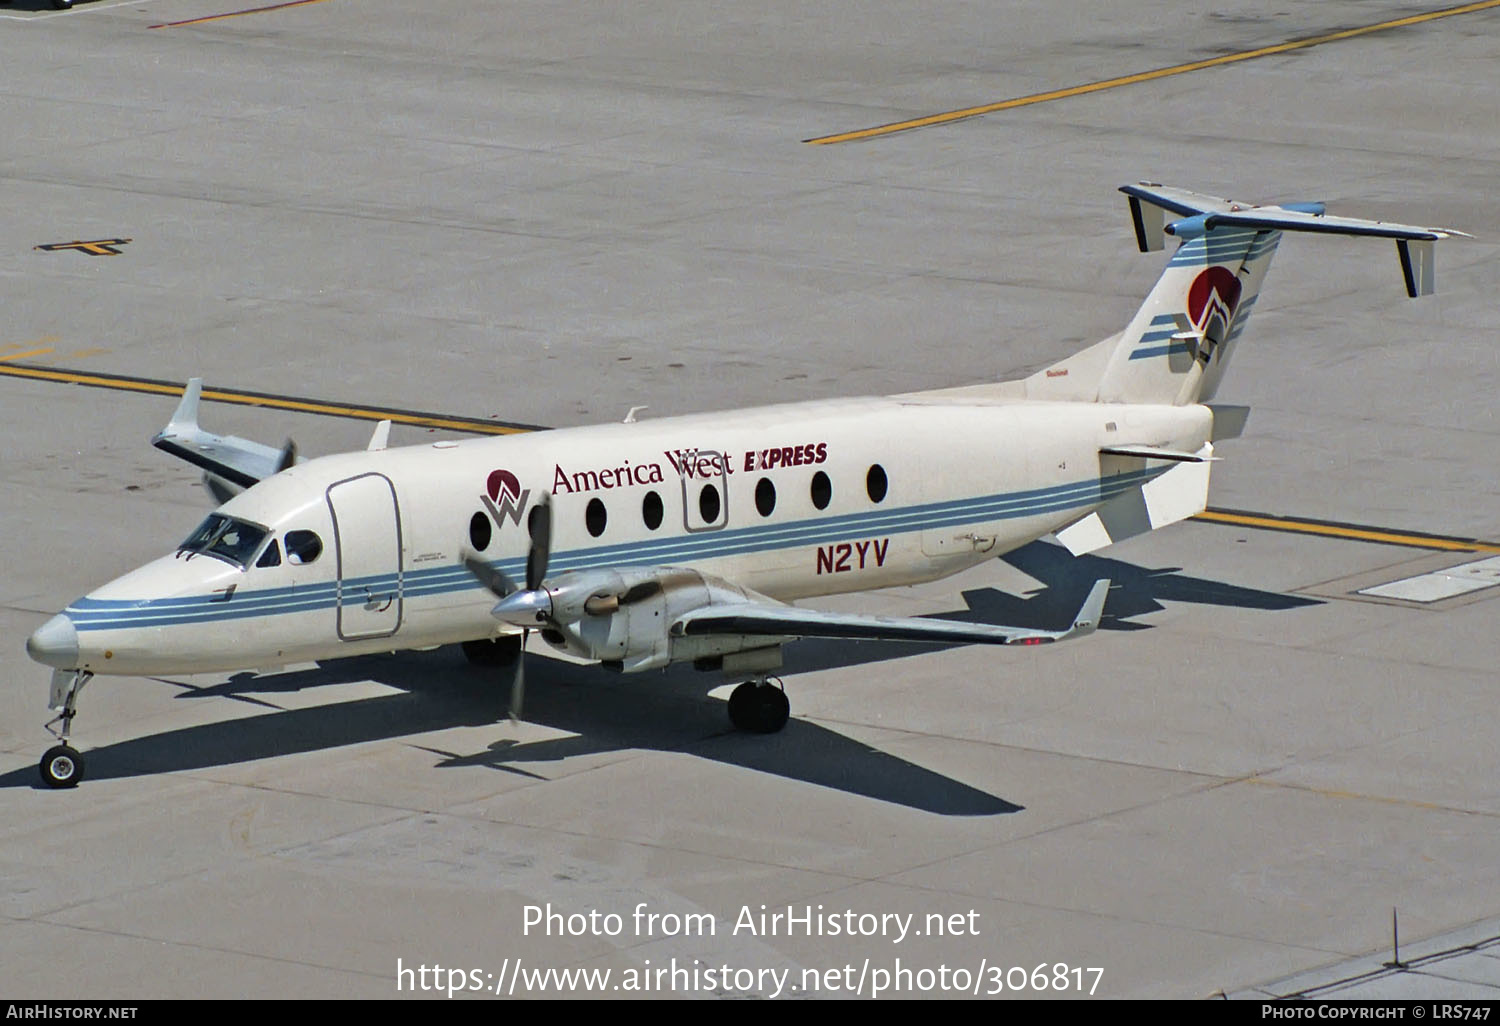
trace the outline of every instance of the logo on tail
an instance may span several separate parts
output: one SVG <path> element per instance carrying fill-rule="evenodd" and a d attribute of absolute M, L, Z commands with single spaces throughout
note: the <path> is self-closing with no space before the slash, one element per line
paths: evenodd
<path fill-rule="evenodd" d="M 1239 278 L 1225 267 L 1216 265 L 1207 268 L 1196 277 L 1188 291 L 1187 308 L 1189 319 L 1203 337 L 1197 356 L 1205 365 L 1226 337 L 1240 299 L 1242 288 Z"/>

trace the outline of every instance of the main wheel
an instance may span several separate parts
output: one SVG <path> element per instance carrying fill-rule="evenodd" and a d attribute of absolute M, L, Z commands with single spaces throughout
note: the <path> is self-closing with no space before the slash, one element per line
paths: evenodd
<path fill-rule="evenodd" d="M 51 5 L 54 9 L 61 10 L 66 10 L 71 8 L 76 0 L 51 0 Z M 64 786 L 62 785 L 53 785 L 56 786 Z"/>
<path fill-rule="evenodd" d="M 755 683 L 747 681 L 740 684 L 733 690 L 728 701 L 728 714 L 732 725 L 737 729 L 750 730 L 753 713 L 752 709 L 754 702 Z"/>
<path fill-rule="evenodd" d="M 777 732 L 784 727 L 789 717 L 789 700 L 782 689 L 773 685 L 746 681 L 734 689 L 729 700 L 729 715 L 731 722 L 736 728 L 750 732 L 767 734 Z"/>
<path fill-rule="evenodd" d="M 39 768 L 43 783 L 52 788 L 69 788 L 77 786 L 84 774 L 84 761 L 76 750 L 66 745 L 58 745 L 48 750 L 41 759 Z"/>
<path fill-rule="evenodd" d="M 511 665 L 521 653 L 522 645 L 522 635 L 515 635 L 491 639 L 485 639 L 463 642 L 460 647 L 470 663 L 477 666 L 493 667 Z"/>

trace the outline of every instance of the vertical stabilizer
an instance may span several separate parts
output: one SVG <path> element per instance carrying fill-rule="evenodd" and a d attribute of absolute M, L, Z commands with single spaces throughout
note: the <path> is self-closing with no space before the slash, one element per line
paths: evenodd
<path fill-rule="evenodd" d="M 1180 404 L 1195 402 L 1217 385 L 1232 346 L 1244 328 L 1279 240 L 1279 232 L 1233 227 L 1205 231 L 1183 242 L 1115 347 L 1100 382 L 1099 401 Z"/>
<path fill-rule="evenodd" d="M 1143 253 L 1163 248 L 1168 234 L 1182 241 L 1160 278 L 1124 331 L 1026 379 L 1022 389 L 1026 398 L 1183 405 L 1214 397 L 1235 347 L 1246 326 L 1282 234 L 1289 231 L 1396 239 L 1407 293 L 1414 297 L 1431 293 L 1434 284 L 1433 241 L 1466 234 L 1455 230 L 1326 215 L 1323 203 L 1249 204 L 1146 183 L 1120 189 L 1128 196 L 1136 240 Z"/>

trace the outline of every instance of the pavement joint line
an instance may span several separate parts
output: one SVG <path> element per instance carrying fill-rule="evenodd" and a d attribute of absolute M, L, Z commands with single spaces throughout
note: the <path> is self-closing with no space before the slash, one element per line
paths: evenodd
<path fill-rule="evenodd" d="M 183 940 L 97 926 L 59 922 L 49 919 L 27 917 L 13 920 L 21 923 L 80 931 L 85 933 L 143 941 L 193 950 L 215 952 L 265 960 L 270 962 L 349 974 L 376 979 L 390 979 L 387 974 L 276 955 L 207 943 Z"/>
<path fill-rule="evenodd" d="M 189 26 L 218 21 L 253 14 L 262 13 L 323 2 L 325 0 L 288 0 L 284 2 L 201 17 L 174 22 L 154 24 L 147 27 L 153 29 Z"/>
<path fill-rule="evenodd" d="M 25 359 L 31 357 L 39 356 L 54 352 L 52 348 L 40 348 L 26 351 L 0 355 L 0 362 L 7 362 Z"/>
<path fill-rule="evenodd" d="M 883 878 L 811 868 L 792 862 L 768 860 L 620 836 L 587 833 L 557 825 L 538 825 L 507 818 L 496 819 L 480 814 L 441 808 L 418 808 L 298 789 L 212 777 L 197 770 L 187 771 L 168 770 L 166 776 L 276 794 L 331 800 L 390 811 L 398 814 L 394 819 L 355 827 L 316 842 L 300 842 L 262 853 L 270 857 L 296 857 L 286 855 L 292 849 L 315 843 L 323 843 L 418 816 L 445 816 L 469 822 L 544 834 L 554 834 L 577 839 L 604 839 L 617 844 L 635 846 L 654 851 L 676 852 L 756 866 L 787 869 L 859 883 L 878 882 Z M 571 774 L 566 778 L 534 781 L 478 797 L 464 799 L 461 804 L 492 801 L 539 784 L 559 782 L 577 775 Z M 181 879 L 203 872 L 199 870 L 174 879 Z M 72 905 L 48 913 L 76 907 Z"/>
<path fill-rule="evenodd" d="M 1299 791 L 1321 797 L 1372 802 L 1416 809 L 1424 811 L 1434 811 L 1469 816 L 1500 818 L 1500 812 L 1481 809 L 1467 809 L 1439 803 L 1320 787 L 1293 782 L 1272 780 L 1260 775 L 1253 775 L 1230 781 L 1225 784 L 1244 783 L 1264 787 Z"/>
<path fill-rule="evenodd" d="M 868 881 L 951 898 L 955 896 L 1050 912 L 1056 912 L 1119 923 L 1145 926 L 1276 946 L 1292 950 L 1348 958 L 1348 953 L 1338 949 L 1323 947 L 1313 944 L 1283 941 L 1245 933 L 1234 933 L 1202 926 L 1062 903 L 1053 903 L 1006 894 L 997 894 L 950 886 L 940 887 L 914 883 L 894 881 L 888 878 L 902 871 Z"/>
<path fill-rule="evenodd" d="M 1186 73 L 1305 49 L 1324 44 L 1500 7 L 1500 0 L 1483 0 L 1477 2 L 1288 41 L 1281 43 L 1097 81 L 886 124 L 864 129 L 804 139 L 805 144 L 825 145 L 862 140 L 971 118 L 987 114 L 1156 80 Z"/>

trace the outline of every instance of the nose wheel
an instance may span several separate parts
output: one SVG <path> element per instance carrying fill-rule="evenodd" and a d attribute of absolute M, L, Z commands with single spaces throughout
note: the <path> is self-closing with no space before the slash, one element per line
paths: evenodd
<path fill-rule="evenodd" d="M 39 771 L 43 782 L 50 788 L 73 788 L 83 779 L 85 764 L 79 752 L 68 744 L 72 721 L 76 714 L 77 695 L 93 675 L 86 671 L 58 671 L 54 672 L 49 706 L 59 714 L 45 726 L 62 743 L 49 749 L 39 762 Z M 54 729 L 54 724 L 60 724 L 60 729 Z"/>
<path fill-rule="evenodd" d="M 789 701 L 779 679 L 773 678 L 763 678 L 740 683 L 731 694 L 728 704 L 730 722 L 738 729 L 749 732 L 767 734 L 778 732 L 785 726 L 790 713 Z"/>
<path fill-rule="evenodd" d="M 84 762 L 80 754 L 69 745 L 57 745 L 47 751 L 41 759 L 39 769 L 43 782 L 50 788 L 66 788 L 75 787 L 83 777 Z"/>

